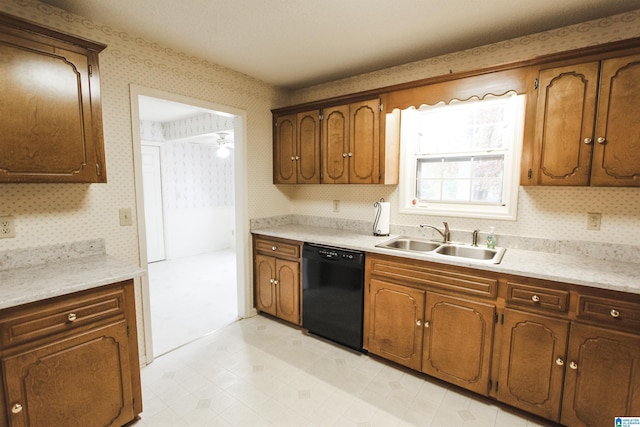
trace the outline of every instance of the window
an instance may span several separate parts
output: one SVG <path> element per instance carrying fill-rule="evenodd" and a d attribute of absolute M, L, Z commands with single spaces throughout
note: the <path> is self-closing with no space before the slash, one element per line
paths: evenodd
<path fill-rule="evenodd" d="M 419 109 L 411 108 L 401 111 L 401 149 L 400 212 L 508 219 L 515 219 L 516 215 L 520 155 L 523 135 L 524 111 L 524 96 L 511 92 L 500 96 L 487 95 L 482 99 L 474 98 L 463 101 L 454 100 L 447 104 L 442 102 L 432 106 L 422 105 Z"/>

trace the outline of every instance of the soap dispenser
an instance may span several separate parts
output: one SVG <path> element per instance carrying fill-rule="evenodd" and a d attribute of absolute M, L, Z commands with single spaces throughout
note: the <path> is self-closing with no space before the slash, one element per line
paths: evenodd
<path fill-rule="evenodd" d="M 487 247 L 493 249 L 495 249 L 497 241 L 494 232 L 495 227 L 491 226 L 493 227 L 489 227 L 490 230 L 486 240 L 487 242 Z"/>

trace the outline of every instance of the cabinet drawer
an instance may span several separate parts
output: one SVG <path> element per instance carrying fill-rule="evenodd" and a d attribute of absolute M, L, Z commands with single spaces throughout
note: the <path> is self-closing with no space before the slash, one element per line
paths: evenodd
<path fill-rule="evenodd" d="M 552 289 L 531 285 L 519 284 L 521 283 L 507 282 L 507 304 L 512 304 L 534 308 L 560 312 L 568 312 L 569 290 Z"/>
<path fill-rule="evenodd" d="M 256 250 L 261 253 L 269 255 L 283 256 L 287 257 L 296 258 L 300 257 L 300 244 L 286 243 L 281 241 L 264 239 L 256 239 Z"/>
<path fill-rule="evenodd" d="M 0 345 L 4 348 L 41 338 L 113 317 L 125 315 L 125 293 L 123 287 L 112 289 L 72 295 L 63 297 L 53 300 L 48 300 L 27 305 L 22 308 L 8 309 L 4 314 L 0 315 Z"/>
<path fill-rule="evenodd" d="M 632 302 L 622 301 L 613 299 L 591 296 L 580 295 L 579 300 L 577 317 L 587 320 L 596 320 L 604 324 L 613 325 L 626 328 L 636 328 L 640 327 L 640 304 Z"/>

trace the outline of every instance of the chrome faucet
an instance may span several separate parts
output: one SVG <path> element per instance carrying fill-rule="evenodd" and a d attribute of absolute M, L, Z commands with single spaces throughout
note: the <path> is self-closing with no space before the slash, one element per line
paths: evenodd
<path fill-rule="evenodd" d="M 444 226 L 444 231 L 442 231 L 435 227 L 427 224 L 420 224 L 419 228 L 429 228 L 433 229 L 439 233 L 442 237 L 444 243 L 448 243 L 451 241 L 450 236 L 450 230 L 447 222 L 443 222 Z"/>
<path fill-rule="evenodd" d="M 472 237 L 472 246 L 477 247 L 478 245 L 478 239 L 479 229 L 475 229 L 473 232 Z"/>

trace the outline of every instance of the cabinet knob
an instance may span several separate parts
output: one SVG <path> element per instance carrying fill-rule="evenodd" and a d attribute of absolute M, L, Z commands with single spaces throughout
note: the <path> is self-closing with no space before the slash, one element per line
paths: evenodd
<path fill-rule="evenodd" d="M 531 299 L 534 303 L 538 303 L 540 301 L 540 297 L 537 295 L 533 295 L 531 298 Z"/>
<path fill-rule="evenodd" d="M 575 362 L 571 361 L 569 365 L 571 369 L 575 370 L 579 367 L 578 366 Z"/>
<path fill-rule="evenodd" d="M 348 154 L 349 157 L 352 157 L 353 155 L 352 151 L 351 153 L 350 151 Z"/>
<path fill-rule="evenodd" d="M 274 285 L 278 285 L 279 283 L 280 282 L 276 279 L 274 279 Z"/>
<path fill-rule="evenodd" d="M 276 247 L 275 245 L 271 247 L 272 251 L 276 251 L 277 249 L 277 245 Z"/>
<path fill-rule="evenodd" d="M 19 403 L 14 403 L 11 409 L 11 410 L 13 414 L 17 414 L 21 412 L 23 408 L 23 406 Z"/>
<path fill-rule="evenodd" d="M 430 322 L 429 321 L 425 321 L 424 323 L 424 327 L 427 328 L 431 327 L 430 326 Z"/>
<path fill-rule="evenodd" d="M 77 315 L 74 313 L 69 313 L 67 317 L 67 319 L 69 322 L 73 322 L 77 319 Z"/>
<path fill-rule="evenodd" d="M 583 142 L 586 144 L 590 144 L 592 143 L 592 139 L 588 137 L 584 138 Z"/>
<path fill-rule="evenodd" d="M 347 157 L 347 153 L 343 153 L 342 155 L 344 159 L 345 158 Z"/>
<path fill-rule="evenodd" d="M 295 156 L 295 160 L 299 160 L 301 158 L 299 156 Z"/>
<path fill-rule="evenodd" d="M 420 319 L 419 318 L 416 322 L 417 327 L 418 326 L 421 326 L 422 323 Z"/>
<path fill-rule="evenodd" d="M 606 142 L 606 138 L 602 137 L 598 137 L 596 141 L 600 144 L 604 144 Z"/>
<path fill-rule="evenodd" d="M 295 161 L 295 157 L 293 156 L 291 156 L 291 161 Z"/>
<path fill-rule="evenodd" d="M 613 308 L 610 312 L 610 315 L 615 318 L 618 318 L 620 316 L 620 312 L 618 310 L 614 309 Z"/>
<path fill-rule="evenodd" d="M 562 358 L 558 357 L 555 362 L 558 366 L 563 366 L 564 364 L 564 362 Z"/>
<path fill-rule="evenodd" d="M 270 279 L 270 284 L 274 284 L 274 279 L 272 279 L 274 278 Z"/>

